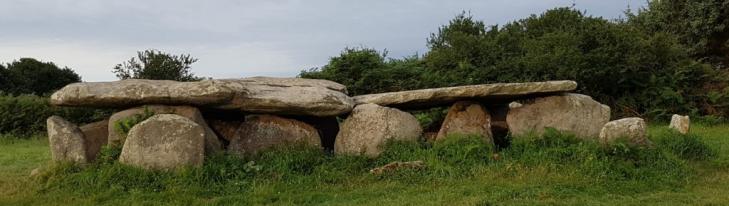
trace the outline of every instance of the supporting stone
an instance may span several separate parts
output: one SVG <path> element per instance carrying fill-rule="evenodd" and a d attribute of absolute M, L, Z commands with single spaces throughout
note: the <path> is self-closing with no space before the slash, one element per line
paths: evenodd
<path fill-rule="evenodd" d="M 334 149 L 336 154 L 364 155 L 371 157 L 376 157 L 383 151 L 383 147 L 389 140 L 412 141 L 417 141 L 422 134 L 422 129 L 416 118 L 411 114 L 392 108 L 384 107 L 374 104 L 363 104 L 355 107 L 352 113 L 341 125 L 340 130 L 336 138 Z"/>

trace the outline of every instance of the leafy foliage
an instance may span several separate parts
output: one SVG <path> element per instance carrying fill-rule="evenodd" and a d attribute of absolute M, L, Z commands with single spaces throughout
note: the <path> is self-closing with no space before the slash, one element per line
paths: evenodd
<path fill-rule="evenodd" d="M 686 45 L 693 56 L 717 65 L 721 68 L 729 65 L 729 0 L 672 0 L 670 1 L 650 1 L 647 8 L 639 10 L 637 14 L 628 13 L 629 21 L 644 28 L 650 32 L 660 33 L 661 32 L 675 34 L 682 44 Z"/>
<path fill-rule="evenodd" d="M 165 80 L 188 81 L 198 81 L 202 79 L 201 77 L 196 77 L 190 70 L 190 65 L 198 60 L 198 59 L 192 57 L 188 54 L 173 55 L 156 50 L 147 50 L 143 51 L 137 51 L 137 58 L 134 57 L 127 61 L 116 65 L 112 70 L 119 79 L 142 79 Z"/>
<path fill-rule="evenodd" d="M 137 124 L 155 115 L 153 114 L 156 114 L 147 107 L 144 107 L 144 109 L 142 113 L 135 114 L 125 118 L 120 119 L 115 122 L 114 123 L 114 130 L 119 134 L 125 137 L 131 129 L 133 127 Z"/>
<path fill-rule="evenodd" d="M 403 60 L 385 60 L 384 56 L 372 49 L 346 49 L 340 56 L 332 58 L 326 66 L 300 73 L 302 77 L 329 79 L 345 84 L 356 94 L 361 94 L 412 89 L 503 82 L 515 82 L 575 79 L 579 84 L 578 92 L 589 95 L 612 107 L 616 116 L 647 116 L 660 118 L 673 113 L 708 114 L 721 114 L 723 96 L 719 93 L 710 97 L 703 88 L 697 86 L 714 80 L 719 73 L 706 64 L 696 61 L 676 36 L 669 33 L 648 31 L 624 21 L 612 21 L 590 16 L 569 8 L 558 8 L 501 26 L 489 26 L 465 13 L 457 16 L 430 36 L 427 43 L 430 50 L 423 56 L 408 57 Z M 384 87 L 379 85 L 399 85 L 403 86 Z M 703 108 L 713 108 L 712 112 Z"/>
<path fill-rule="evenodd" d="M 64 108 L 51 106 L 47 97 L 42 97 L 34 95 L 22 95 L 18 96 L 0 95 L 0 116 L 4 117 L 0 119 L 0 133 L 14 134 L 25 137 L 45 131 L 46 127 L 46 119 L 53 115 L 61 116 L 75 123 L 87 123 L 97 121 L 106 117 L 110 114 L 109 110 L 78 108 Z"/>
<path fill-rule="evenodd" d="M 6 65 L 7 67 L 0 66 L 0 92 L 17 95 L 20 94 L 27 94 L 46 95 L 68 84 L 81 81 L 81 77 L 68 67 L 60 68 L 51 62 L 43 62 L 30 58 L 22 58 Z"/>
<path fill-rule="evenodd" d="M 346 85 L 350 95 L 356 95 L 381 92 L 405 90 L 418 88 L 421 83 L 416 77 L 422 73 L 422 63 L 417 56 L 409 57 L 402 59 L 392 59 L 386 60 L 387 51 L 381 52 L 368 48 L 345 48 L 339 56 L 331 58 L 329 62 L 326 66 L 319 68 L 314 68 L 303 71 L 299 74 L 299 77 L 306 78 L 331 80 Z"/>

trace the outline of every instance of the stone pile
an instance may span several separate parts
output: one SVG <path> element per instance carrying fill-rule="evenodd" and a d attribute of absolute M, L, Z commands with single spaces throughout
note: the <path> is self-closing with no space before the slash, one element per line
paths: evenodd
<path fill-rule="evenodd" d="M 94 161 L 103 145 L 121 147 L 120 163 L 156 170 L 172 169 L 182 166 L 201 166 L 206 156 L 222 151 L 241 156 L 253 155 L 266 149 L 289 144 L 304 144 L 333 150 L 335 154 L 378 156 L 388 140 L 417 141 L 428 133 L 436 143 L 455 134 L 482 136 L 485 143 L 494 144 L 494 137 L 507 131 L 515 137 L 541 134 L 547 128 L 553 128 L 584 138 L 608 143 L 625 136 L 634 137 L 636 144 L 645 144 L 645 123 L 640 119 L 618 120 L 610 123 L 610 108 L 584 95 L 568 93 L 578 87 L 574 81 L 560 81 L 486 84 L 373 94 L 349 97 L 345 86 L 331 81 L 295 78 L 252 77 L 239 79 L 207 80 L 196 82 L 180 82 L 164 80 L 126 80 L 111 82 L 77 83 L 66 86 L 51 96 L 52 104 L 62 106 L 115 108 L 119 110 L 106 120 L 79 127 L 56 116 L 48 118 L 48 130 L 53 160 L 83 163 Z M 402 110 L 416 110 L 444 106 L 451 106 L 438 131 L 424 131 L 416 117 Z M 138 120 L 126 131 L 120 130 L 120 125 L 129 124 L 134 119 Z M 139 119 L 146 113 L 152 113 L 145 119 Z"/>
<path fill-rule="evenodd" d="M 224 151 L 241 156 L 250 155 L 278 145 L 297 142 L 322 147 L 322 140 L 331 146 L 338 127 L 332 135 L 331 120 L 337 126 L 335 117 L 351 112 L 355 104 L 352 98 L 347 95 L 345 86 L 331 81 L 294 78 L 253 77 L 238 79 L 206 80 L 195 82 L 181 82 L 165 80 L 126 80 L 110 82 L 75 83 L 66 86 L 51 96 L 51 103 L 58 106 L 97 107 L 115 108 L 119 110 L 106 120 L 79 127 L 56 116 L 48 118 L 48 132 L 54 160 L 81 163 L 91 162 L 97 157 L 102 146 L 107 145 L 121 147 L 120 163 L 151 169 L 171 169 L 183 166 L 201 166 L 205 156 Z M 121 131 L 119 124 L 133 124 L 129 131 Z M 145 119 L 140 119 L 146 113 L 153 114 Z M 323 135 L 332 140 L 321 139 Z M 142 121 L 130 123 L 134 119 Z"/>

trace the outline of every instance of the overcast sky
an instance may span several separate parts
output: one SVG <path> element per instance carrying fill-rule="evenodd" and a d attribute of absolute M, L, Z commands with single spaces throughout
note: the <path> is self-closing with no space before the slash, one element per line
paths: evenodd
<path fill-rule="evenodd" d="M 117 79 L 111 72 L 111 67 L 136 55 L 136 51 L 153 48 L 172 53 L 188 53 L 200 60 L 191 66 L 197 75 L 218 78 L 227 78 L 253 76 L 295 76 L 300 70 L 324 65 L 331 56 L 338 55 L 343 48 L 363 46 L 380 50 L 387 49 L 391 58 L 425 53 L 427 37 L 462 11 L 469 11 L 476 18 L 490 24 L 503 24 L 556 7 L 574 6 L 590 15 L 613 19 L 623 17 L 623 12 L 629 7 L 634 10 L 646 5 L 646 0 L 464 0 L 459 1 L 401 0 L 282 0 L 248 1 L 220 0 L 53 0 L 0 0 L 0 62 L 8 62 L 23 57 L 31 57 L 44 61 L 51 61 L 60 66 L 68 66 L 81 75 L 84 81 L 105 81 Z"/>

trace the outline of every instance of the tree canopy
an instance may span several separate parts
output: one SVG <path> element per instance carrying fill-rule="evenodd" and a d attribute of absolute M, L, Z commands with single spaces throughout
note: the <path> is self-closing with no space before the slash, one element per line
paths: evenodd
<path fill-rule="evenodd" d="M 686 45 L 689 50 L 691 55 L 699 59 L 713 64 L 721 68 L 729 66 L 729 0 L 664 0 L 662 1 L 650 1 L 647 8 L 639 10 L 637 14 L 628 13 L 629 19 L 632 23 L 637 25 L 643 28 L 649 32 L 658 33 L 660 32 L 674 34 L 682 44 Z"/>
<path fill-rule="evenodd" d="M 29 94 L 46 95 L 68 84 L 81 81 L 81 77 L 68 67 L 60 68 L 51 62 L 42 62 L 32 58 L 22 58 L 8 64 L 4 67 L 0 65 L 0 91 L 11 94 Z"/>
<path fill-rule="evenodd" d="M 697 59 L 679 35 L 668 32 L 656 32 L 645 29 L 639 24 L 622 20 L 611 20 L 590 16 L 571 8 L 557 8 L 503 25 L 488 25 L 465 13 L 458 15 L 447 24 L 441 27 L 427 39 L 428 52 L 421 56 L 415 56 L 402 59 L 388 59 L 373 49 L 345 49 L 339 56 L 331 58 L 327 65 L 302 72 L 301 77 L 333 80 L 347 85 L 354 94 L 361 94 L 411 89 L 488 83 L 557 80 L 576 80 L 579 85 L 578 92 L 590 95 L 598 100 L 611 106 L 616 116 L 660 116 L 676 113 L 726 114 L 716 99 L 729 99 L 729 92 L 716 88 L 717 95 L 709 96 L 703 84 L 721 81 L 717 71 Z M 393 87 L 381 85 L 402 85 Z"/>
<path fill-rule="evenodd" d="M 137 51 L 137 57 L 133 57 L 129 60 L 115 66 L 112 71 L 114 72 L 119 79 L 142 79 L 165 80 L 188 81 L 198 81 L 204 78 L 195 76 L 191 71 L 190 65 L 198 60 L 187 54 L 174 55 L 156 50 Z"/>

